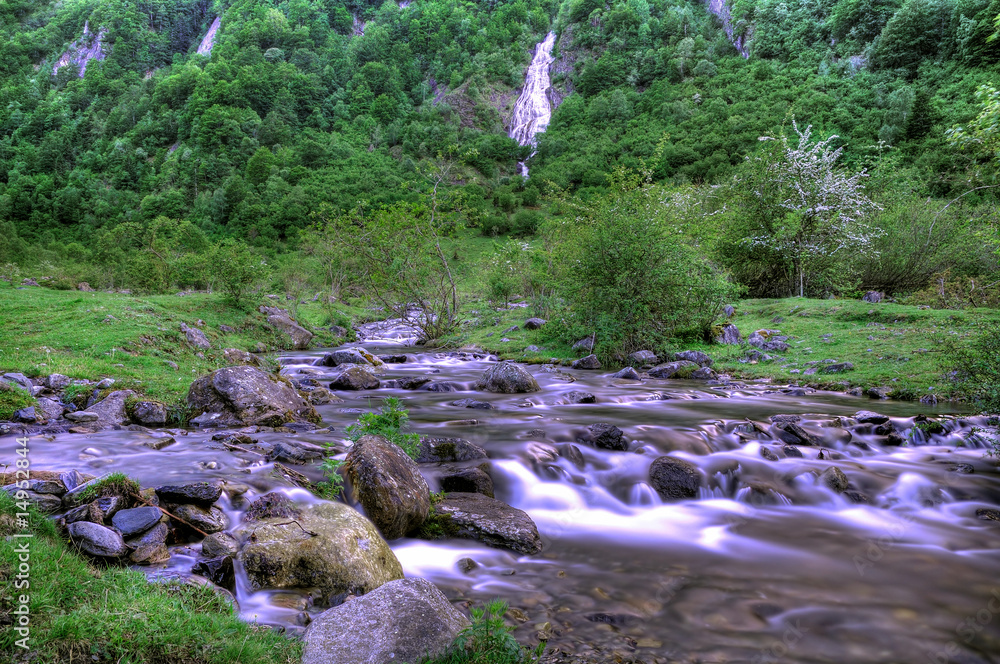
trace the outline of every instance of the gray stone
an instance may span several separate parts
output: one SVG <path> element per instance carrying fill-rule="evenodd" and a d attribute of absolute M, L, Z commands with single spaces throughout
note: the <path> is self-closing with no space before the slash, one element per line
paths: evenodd
<path fill-rule="evenodd" d="M 565 395 L 565 401 L 570 404 L 591 404 L 597 401 L 596 396 L 589 392 L 575 391 L 571 391 Z"/>
<path fill-rule="evenodd" d="M 375 526 L 356 511 L 343 503 L 323 502 L 303 507 L 294 524 L 282 516 L 246 522 L 235 534 L 242 544 L 238 557 L 244 568 L 251 588 L 295 588 L 318 589 L 324 604 L 332 597 L 346 592 L 367 593 L 387 582 L 403 578 L 403 572 L 399 562 Z"/>
<path fill-rule="evenodd" d="M 208 534 L 219 532 L 226 529 L 227 520 L 223 511 L 216 507 L 204 508 L 196 505 L 186 504 L 168 506 L 168 511 L 188 524 Z"/>
<path fill-rule="evenodd" d="M 857 422 L 867 424 L 883 424 L 889 421 L 889 417 L 872 411 L 865 410 L 861 410 L 854 414 L 854 418 Z"/>
<path fill-rule="evenodd" d="M 222 482 L 196 482 L 179 485 L 164 485 L 155 489 L 156 494 L 162 501 L 170 503 L 186 503 L 209 506 L 218 500 L 222 492 Z"/>
<path fill-rule="evenodd" d="M 267 321 L 272 327 L 286 335 L 292 343 L 292 347 L 297 350 L 303 350 L 309 347 L 310 343 L 314 337 L 313 333 L 307 330 L 292 319 L 288 311 L 279 308 L 260 306 L 259 311 L 267 315 Z"/>
<path fill-rule="evenodd" d="M 41 382 L 43 386 L 55 391 L 62 390 L 70 384 L 72 379 L 70 377 L 57 373 L 53 373 L 43 378 Z"/>
<path fill-rule="evenodd" d="M 193 417 L 209 414 L 209 422 L 216 426 L 239 426 L 245 424 L 255 424 L 267 426 L 278 426 L 290 421 L 318 421 L 318 416 L 313 408 L 298 393 L 292 386 L 250 366 L 238 366 L 220 369 L 198 379 L 190 387 L 187 398 L 187 405 Z"/>
<path fill-rule="evenodd" d="M 482 464 L 476 467 L 465 467 L 449 468 L 442 473 L 440 480 L 441 490 L 447 492 L 478 493 L 494 499 L 494 484 L 492 478 L 486 470 L 489 464 Z"/>
<path fill-rule="evenodd" d="M 368 360 L 358 349 L 339 349 L 326 354 L 316 362 L 317 366 L 335 367 L 346 364 L 361 365 L 371 365 Z"/>
<path fill-rule="evenodd" d="M 131 537 L 139 534 L 151 528 L 159 522 L 162 513 L 158 507 L 145 506 L 136 508 L 119 510 L 112 519 L 112 525 L 120 532 L 123 537 Z"/>
<path fill-rule="evenodd" d="M 529 318 L 524 324 L 524 328 L 528 330 L 535 330 L 539 329 L 547 323 L 547 321 L 543 319 L 539 318 Z"/>
<path fill-rule="evenodd" d="M 763 446 L 759 448 L 761 457 L 769 461 L 778 461 L 779 457 L 769 448 Z"/>
<path fill-rule="evenodd" d="M 819 478 L 820 482 L 825 486 L 838 493 L 842 493 L 849 488 L 849 481 L 845 473 L 839 468 L 835 466 L 831 466 L 822 473 Z"/>
<path fill-rule="evenodd" d="M 854 366 L 851 362 L 842 362 L 838 363 L 829 364 L 821 368 L 821 372 L 825 374 L 832 374 L 841 373 L 853 370 Z"/>
<path fill-rule="evenodd" d="M 30 380 L 22 373 L 10 372 L 8 373 L 4 373 L 0 379 L 10 384 L 15 385 L 26 391 L 32 395 L 34 386 Z"/>
<path fill-rule="evenodd" d="M 238 552 L 239 546 L 238 540 L 231 534 L 227 532 L 221 532 L 208 535 L 202 542 L 202 555 L 208 558 L 216 558 L 228 555 L 234 555 Z"/>
<path fill-rule="evenodd" d="M 448 462 L 461 462 L 488 458 L 487 452 L 481 447 L 464 439 L 453 438 L 426 437 L 421 439 L 420 447 L 416 460 L 419 463 Z"/>
<path fill-rule="evenodd" d="M 234 365 L 241 365 L 260 366 L 260 361 L 258 357 L 246 351 L 233 348 L 228 348 L 223 350 L 223 357 L 227 364 Z"/>
<path fill-rule="evenodd" d="M 37 420 L 36 410 L 34 405 L 14 411 L 12 418 L 12 422 L 29 423 L 27 424 L 35 423 Z"/>
<path fill-rule="evenodd" d="M 717 373 L 712 369 L 708 367 L 700 367 L 692 372 L 690 376 L 691 379 L 702 380 L 713 380 L 718 377 Z"/>
<path fill-rule="evenodd" d="M 415 462 L 398 446 L 381 436 L 367 435 L 355 442 L 346 458 L 344 468 L 358 502 L 364 507 L 366 515 L 379 529 L 386 539 L 397 539 L 417 530 L 426 520 L 430 510 L 429 488 Z"/>
<path fill-rule="evenodd" d="M 65 414 L 65 419 L 78 423 L 95 422 L 99 419 L 99 415 L 95 412 L 89 411 L 76 411 Z"/>
<path fill-rule="evenodd" d="M 287 518 L 296 519 L 301 515 L 301 511 L 285 494 L 278 492 L 272 492 L 262 496 L 250 504 L 245 515 L 246 522 L 278 518 Z"/>
<path fill-rule="evenodd" d="M 37 406 L 47 420 L 52 420 L 59 419 L 63 414 L 65 410 L 64 406 L 57 400 L 42 397 L 37 399 Z"/>
<path fill-rule="evenodd" d="M 602 366 L 595 354 L 591 354 L 587 356 L 572 362 L 571 366 L 573 369 L 588 370 L 593 370 L 600 369 Z"/>
<path fill-rule="evenodd" d="M 153 543 L 138 547 L 129 554 L 129 561 L 134 564 L 141 565 L 149 565 L 165 563 L 170 560 L 170 553 L 164 544 L 160 543 Z"/>
<path fill-rule="evenodd" d="M 136 549 L 152 545 L 161 544 L 165 543 L 169 534 L 169 526 L 165 523 L 161 521 L 154 526 L 136 537 L 130 538 L 126 542 L 129 546 Z"/>
<path fill-rule="evenodd" d="M 128 421 L 128 416 L 126 410 L 126 401 L 136 394 L 131 390 L 119 390 L 110 393 L 102 400 L 88 407 L 88 412 L 92 412 L 98 415 L 97 424 L 102 427 L 115 426 L 123 424 Z"/>
<path fill-rule="evenodd" d="M 203 349 L 207 349 L 211 348 L 211 344 L 203 332 L 199 329 L 190 327 L 184 323 L 180 323 L 180 331 L 184 333 L 188 344 L 196 348 Z"/>
<path fill-rule="evenodd" d="M 584 444 L 588 444 L 598 448 L 616 451 L 627 451 L 629 444 L 621 429 L 609 423 L 596 423 L 587 428 L 586 432 L 577 436 L 577 442 Z"/>
<path fill-rule="evenodd" d="M 478 493 L 449 493 L 436 506 L 437 513 L 447 516 L 448 522 L 445 532 L 456 537 L 476 540 L 491 546 L 510 549 L 525 554 L 538 553 L 543 547 L 535 524 L 527 514 L 502 502 Z"/>
<path fill-rule="evenodd" d="M 576 342 L 572 345 L 572 349 L 578 351 L 588 352 L 589 353 L 593 351 L 594 347 L 594 336 L 588 336 Z"/>
<path fill-rule="evenodd" d="M 116 381 L 112 378 L 105 378 L 96 383 L 95 388 L 99 390 L 107 389 L 111 387 Z"/>
<path fill-rule="evenodd" d="M 78 521 L 68 525 L 68 530 L 71 542 L 84 552 L 93 556 L 109 558 L 116 558 L 125 554 L 128 550 L 121 536 L 113 530 L 102 525 L 86 521 Z"/>
<path fill-rule="evenodd" d="M 268 455 L 269 459 L 285 463 L 298 464 L 304 464 L 323 457 L 325 453 L 320 449 L 315 449 L 307 446 L 303 443 L 295 444 L 285 441 L 279 441 L 273 447 L 271 451 Z"/>
<path fill-rule="evenodd" d="M 13 497 L 18 500 L 26 500 L 32 503 L 41 513 L 50 514 L 60 511 L 62 507 L 62 501 L 60 497 L 52 494 L 44 493 L 39 493 L 29 490 L 19 489 L 16 484 L 12 484 L 3 487 L 3 490 Z"/>
<path fill-rule="evenodd" d="M 130 417 L 132 421 L 145 426 L 162 426 L 166 424 L 168 412 L 165 405 L 156 401 L 140 401 L 132 407 Z"/>
<path fill-rule="evenodd" d="M 457 637 L 470 623 L 432 583 L 421 578 L 409 578 L 389 582 L 366 594 L 327 611 L 314 618 L 305 633 L 302 664 L 385 664 L 391 662 L 421 662 L 445 653 Z"/>
<path fill-rule="evenodd" d="M 771 433 L 778 439 L 786 443 L 795 445 L 816 446 L 822 446 L 824 443 L 823 439 L 807 431 L 797 423 L 793 422 L 780 422 L 775 424 L 771 428 Z"/>
<path fill-rule="evenodd" d="M 679 361 L 686 360 L 697 364 L 702 367 L 709 367 L 713 362 L 712 358 L 702 351 L 692 350 L 686 350 L 674 354 L 674 360 Z"/>
<path fill-rule="evenodd" d="M 642 379 L 634 367 L 626 367 L 611 375 L 611 377 L 615 379 L 628 380 L 638 380 Z"/>
<path fill-rule="evenodd" d="M 495 409 L 493 405 L 487 402 L 469 398 L 465 398 L 452 402 L 452 405 L 458 407 L 483 410 L 490 410 Z"/>
<path fill-rule="evenodd" d="M 685 360 L 681 360 L 662 364 L 655 367 L 648 372 L 650 377 L 660 379 L 684 379 L 689 378 L 699 367 L 696 363 Z"/>
<path fill-rule="evenodd" d="M 501 362 L 490 367 L 476 385 L 476 389 L 496 393 L 504 393 L 508 394 L 534 392 L 539 391 L 540 387 L 532 375 L 521 365 L 511 362 Z"/>
<path fill-rule="evenodd" d="M 343 369 L 334 378 L 329 387 L 333 390 L 341 390 L 356 391 L 374 389 L 379 388 L 379 381 L 369 370 L 364 367 L 355 365 L 344 365 Z"/>
<path fill-rule="evenodd" d="M 657 355 L 651 351 L 647 350 L 639 350 L 628 355 L 629 362 L 632 366 L 641 367 L 649 365 L 653 365 L 657 363 L 658 359 Z"/>
<path fill-rule="evenodd" d="M 735 324 L 729 323 L 725 323 L 713 329 L 714 335 L 713 339 L 715 343 L 726 345 L 739 345 L 742 341 L 742 336 Z"/>
<path fill-rule="evenodd" d="M 653 487 L 664 500 L 679 500 L 696 498 L 702 481 L 701 474 L 697 467 L 684 460 L 668 456 L 664 456 L 655 459 L 650 468 L 650 480 Z"/>

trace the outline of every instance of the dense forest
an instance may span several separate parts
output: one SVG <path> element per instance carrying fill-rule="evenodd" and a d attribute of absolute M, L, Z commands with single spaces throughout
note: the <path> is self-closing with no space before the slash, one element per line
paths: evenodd
<path fill-rule="evenodd" d="M 566 0 L 365 2 L 353 0 L 180 0 L 35 2 L 23 0 L 3 4 L 0 46 L 0 261 L 9 279 L 42 274 L 63 288 L 87 280 L 97 287 L 155 291 L 211 285 L 211 252 L 244 245 L 278 265 L 291 254 L 315 261 L 315 236 L 335 216 L 396 206 L 441 209 L 441 235 L 527 238 L 531 247 L 551 252 L 565 234 L 558 222 L 579 212 L 593 220 L 620 197 L 624 173 L 645 173 L 641 194 L 670 202 L 670 230 L 750 295 L 839 294 L 868 289 L 915 293 L 937 279 L 940 293 L 969 290 L 963 279 L 996 275 L 997 118 L 1000 41 L 993 39 L 1000 0 L 738 0 L 730 6 L 673 0 Z M 791 244 L 746 239 L 780 235 L 790 213 L 777 191 L 763 192 L 784 147 L 789 159 L 803 134 L 802 155 L 821 142 L 838 170 L 857 174 L 871 204 L 863 213 L 871 228 L 862 241 L 810 249 L 798 230 Z M 524 180 L 516 166 L 533 151 L 506 136 L 507 124 L 534 46 L 550 30 L 556 33 L 551 95 L 556 107 Z M 551 293 L 554 286 L 529 277 L 515 290 Z M 837 233 L 819 226 L 816 238 Z"/>

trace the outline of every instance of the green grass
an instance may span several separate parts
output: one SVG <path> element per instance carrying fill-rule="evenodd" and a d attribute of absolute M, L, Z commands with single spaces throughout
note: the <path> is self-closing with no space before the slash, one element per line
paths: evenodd
<path fill-rule="evenodd" d="M 268 327 L 264 316 L 253 307 L 242 311 L 230 305 L 218 294 L 165 295 L 144 297 L 96 292 L 90 293 L 32 288 L 20 290 L 0 289 L 0 370 L 39 375 L 59 373 L 78 379 L 99 380 L 105 376 L 116 379 L 114 389 L 132 389 L 145 396 L 173 405 L 183 399 L 192 380 L 226 364 L 221 350 L 231 348 L 253 351 L 262 343 L 270 350 L 287 349 L 287 338 Z M 317 334 L 315 345 L 331 344 L 333 337 L 321 327 L 328 315 L 318 302 L 299 305 L 300 322 Z M 182 322 L 192 326 L 200 319 L 206 322 L 202 329 L 213 346 L 198 356 L 198 350 L 189 346 L 179 328 Z M 234 333 L 222 333 L 218 327 L 224 324 L 236 329 Z M 261 300 L 272 306 L 286 306 L 281 300 Z M 76 387 L 77 393 L 88 393 L 92 388 Z"/>
<path fill-rule="evenodd" d="M 218 664 L 244 662 L 267 664 L 289 664 L 300 661 L 300 643 L 240 620 L 226 601 L 206 587 L 150 584 L 142 573 L 124 568 L 95 569 L 57 536 L 53 523 L 31 510 L 30 515 L 30 588 L 18 591 L 30 595 L 30 649 L 26 651 L 14 645 L 19 635 L 8 627 L 0 631 L 0 656 L 5 662 L 23 658 L 42 664 L 81 661 L 142 664 Z M 0 540 L 0 583 L 11 589 L 19 561 L 14 541 Z M 18 510 L 9 496 L 0 491 L 0 539 L 24 531 L 13 516 Z M 12 593 L 4 593 L 0 606 L 0 623 L 8 623 L 14 607 Z"/>
<path fill-rule="evenodd" d="M 9 420 L 17 410 L 36 405 L 36 400 L 28 392 L 21 388 L 5 382 L 0 382 L 0 420 Z"/>
<path fill-rule="evenodd" d="M 108 475 L 96 481 L 80 492 L 75 502 L 79 504 L 88 503 L 99 498 L 111 496 L 126 496 L 139 495 L 142 490 L 140 484 L 122 472 L 113 472 Z"/>

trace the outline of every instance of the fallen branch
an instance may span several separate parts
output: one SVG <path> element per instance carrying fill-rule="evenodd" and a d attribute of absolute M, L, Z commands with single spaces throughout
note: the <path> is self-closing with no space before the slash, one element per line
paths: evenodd
<path fill-rule="evenodd" d="M 156 507 L 163 513 L 172 518 L 184 524 L 202 535 L 202 536 L 206 537 L 209 535 L 186 520 L 175 515 L 158 505 L 154 505 L 140 495 L 132 493 L 132 496 L 147 505 L 147 506 Z"/>

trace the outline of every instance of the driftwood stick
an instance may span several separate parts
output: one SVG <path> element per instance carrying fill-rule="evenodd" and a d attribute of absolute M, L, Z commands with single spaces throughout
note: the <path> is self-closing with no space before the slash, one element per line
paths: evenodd
<path fill-rule="evenodd" d="M 193 529 L 205 537 L 207 537 L 209 533 L 206 533 L 189 522 L 173 514 L 162 507 L 157 505 L 154 505 L 140 495 L 136 494 L 132 494 L 133 497 L 144 503 L 148 506 L 157 507 L 161 512 Z"/>

